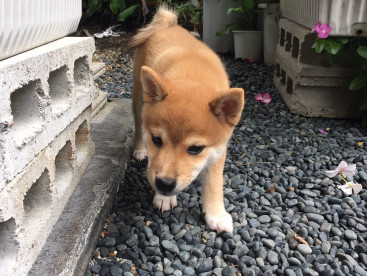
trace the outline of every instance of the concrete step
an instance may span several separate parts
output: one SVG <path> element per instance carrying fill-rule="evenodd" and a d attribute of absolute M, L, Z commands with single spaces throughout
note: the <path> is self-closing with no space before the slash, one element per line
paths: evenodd
<path fill-rule="evenodd" d="M 131 101 L 126 99 L 115 99 L 111 102 L 108 102 L 91 121 L 91 135 L 95 145 L 95 154 L 56 224 L 28 275 L 32 276 L 47 275 L 84 275 L 87 266 L 103 225 L 105 216 L 110 210 L 116 194 L 119 184 L 122 180 L 131 155 L 133 139 L 133 121 L 131 111 Z"/>

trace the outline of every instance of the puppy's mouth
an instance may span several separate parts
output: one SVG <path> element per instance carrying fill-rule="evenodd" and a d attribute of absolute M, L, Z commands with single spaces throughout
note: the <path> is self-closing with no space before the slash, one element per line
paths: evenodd
<path fill-rule="evenodd" d="M 159 191 L 157 191 L 160 195 L 169 197 L 173 196 L 177 196 L 180 192 L 180 191 L 167 192 L 163 192 L 158 190 Z"/>

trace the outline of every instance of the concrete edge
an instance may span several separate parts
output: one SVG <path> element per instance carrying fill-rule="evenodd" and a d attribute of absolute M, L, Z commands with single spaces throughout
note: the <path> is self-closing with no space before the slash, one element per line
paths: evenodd
<path fill-rule="evenodd" d="M 101 75 L 105 73 L 106 70 L 105 65 L 103 62 L 92 62 L 91 69 L 93 76 L 94 79 L 96 79 L 101 76 Z"/>
<path fill-rule="evenodd" d="M 104 107 L 107 102 L 107 97 L 108 97 L 107 93 L 98 89 L 99 90 L 99 94 L 97 98 L 92 102 L 92 107 L 91 118 L 95 117 L 96 114 Z"/>
<path fill-rule="evenodd" d="M 37 259 L 28 275 L 84 275 L 92 253 L 95 247 L 106 216 L 111 209 L 119 184 L 122 180 L 131 156 L 133 140 L 133 121 L 131 113 L 131 101 L 126 99 L 115 99 L 111 102 L 107 103 L 91 122 L 91 134 L 95 144 L 95 153 L 88 167 L 47 240 Z"/>

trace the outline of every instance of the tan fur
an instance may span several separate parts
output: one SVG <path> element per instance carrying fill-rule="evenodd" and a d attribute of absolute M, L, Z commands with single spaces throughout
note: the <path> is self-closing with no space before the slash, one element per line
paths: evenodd
<path fill-rule="evenodd" d="M 184 29 L 177 25 L 177 17 L 175 13 L 164 8 L 160 8 L 150 24 L 138 32 L 131 44 L 137 47 L 134 66 L 133 89 L 133 107 L 136 131 L 135 135 L 134 158 L 141 160 L 148 156 L 148 179 L 156 194 L 153 204 L 164 211 L 176 205 L 176 195 L 188 186 L 196 177 L 200 176 L 203 186 L 202 195 L 206 222 L 212 230 L 233 232 L 232 217 L 224 210 L 223 197 L 223 182 L 222 177 L 226 151 L 226 146 L 235 125 L 239 121 L 244 102 L 244 91 L 240 88 L 230 88 L 228 78 L 220 60 L 214 52 L 204 44 L 196 39 Z M 176 185 L 172 191 L 162 193 L 157 187 L 157 182 L 161 179 L 175 180 Z M 193 146 L 205 146 L 204 150 L 196 155 L 190 154 L 189 149 Z M 152 136 L 161 138 L 162 146 L 155 145 Z"/>

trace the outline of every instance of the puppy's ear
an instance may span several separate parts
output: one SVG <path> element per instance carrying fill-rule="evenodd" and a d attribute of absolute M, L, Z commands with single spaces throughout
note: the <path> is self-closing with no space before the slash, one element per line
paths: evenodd
<path fill-rule="evenodd" d="M 210 109 L 215 116 L 222 122 L 225 122 L 234 127 L 239 121 L 244 104 L 244 90 L 241 88 L 232 88 L 225 92 L 221 95 L 209 103 Z"/>
<path fill-rule="evenodd" d="M 144 102 L 153 102 L 151 103 L 163 101 L 167 95 L 166 90 L 167 90 L 166 83 L 167 81 L 152 69 L 146 66 L 142 66 L 141 71 L 141 80 L 144 93 L 143 100 L 144 98 Z"/>

